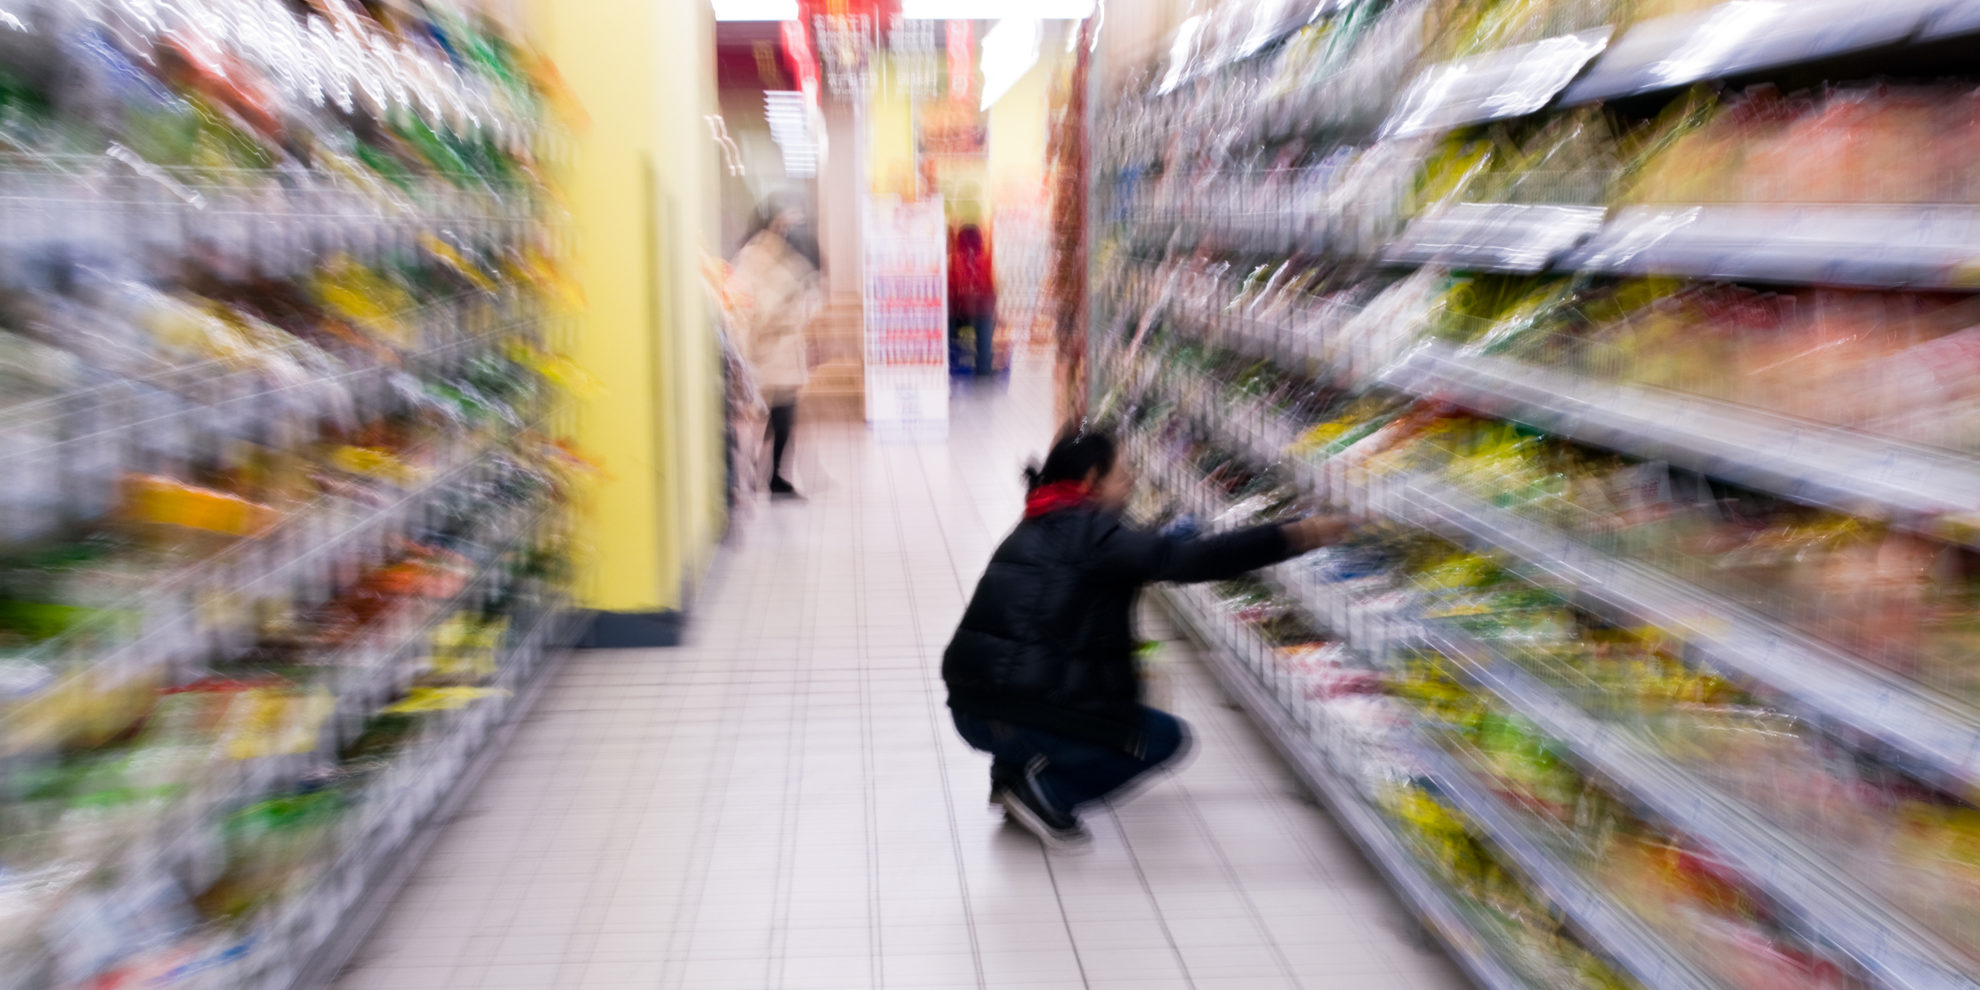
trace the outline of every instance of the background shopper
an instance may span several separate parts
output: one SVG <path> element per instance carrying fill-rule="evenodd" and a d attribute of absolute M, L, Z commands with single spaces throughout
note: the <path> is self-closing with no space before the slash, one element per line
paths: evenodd
<path fill-rule="evenodd" d="M 771 439 L 771 467 L 769 490 L 773 496 L 789 497 L 797 494 L 783 470 L 794 428 L 798 397 L 809 378 L 807 331 L 823 304 L 815 244 L 805 230 L 802 209 L 773 200 L 758 211 L 751 235 L 737 254 L 727 288 L 744 351 L 768 410 L 768 427 Z"/>
<path fill-rule="evenodd" d="M 996 294 L 992 259 L 980 228 L 970 223 L 961 227 L 956 235 L 949 266 L 949 332 L 952 341 L 959 341 L 961 329 L 965 325 L 973 327 L 975 357 L 974 374 L 981 377 L 995 374 L 994 349 Z"/>
<path fill-rule="evenodd" d="M 1156 581 L 1192 582 L 1227 579 L 1316 548 L 1344 532 L 1345 521 L 1321 518 L 1261 526 L 1207 538 L 1183 538 L 1138 530 L 1121 520 L 1136 481 L 1110 435 L 1083 431 L 1059 440 L 1040 469 L 1027 472 L 1030 484 L 1023 520 L 995 553 L 944 656 L 943 674 L 955 723 L 965 742 L 992 755 L 992 800 L 1051 846 L 1084 839 L 1076 814 L 1080 807 L 1108 796 L 1184 752 L 1190 735 L 1181 719 L 1143 704 L 1132 616 L 1141 587 Z"/>

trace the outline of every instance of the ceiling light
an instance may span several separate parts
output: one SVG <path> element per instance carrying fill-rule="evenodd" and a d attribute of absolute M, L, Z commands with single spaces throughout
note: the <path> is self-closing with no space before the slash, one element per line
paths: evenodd
<path fill-rule="evenodd" d="M 981 60 L 984 82 L 981 109 L 986 111 L 1027 73 L 1038 61 L 1042 23 L 1035 19 L 1005 19 L 998 22 L 982 39 Z"/>
<path fill-rule="evenodd" d="M 811 115 L 813 107 L 801 91 L 766 91 L 765 96 L 765 112 L 773 140 L 779 147 L 786 175 L 793 177 L 816 176 L 819 156 L 819 144 Z"/>

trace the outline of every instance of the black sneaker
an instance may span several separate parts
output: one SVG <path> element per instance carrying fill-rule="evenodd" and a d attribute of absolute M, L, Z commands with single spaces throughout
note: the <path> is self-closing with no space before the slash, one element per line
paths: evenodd
<path fill-rule="evenodd" d="M 1008 782 L 1015 773 L 1007 765 L 993 760 L 990 770 L 990 788 L 988 800 L 989 805 L 993 807 L 1001 807 L 1003 802 L 1003 796 L 1008 788 Z"/>
<path fill-rule="evenodd" d="M 1091 838 L 1073 815 L 1055 808 L 1047 801 L 1037 785 L 1034 769 L 1028 767 L 1025 772 L 1007 781 L 999 797 L 1009 819 L 1033 834 L 1051 850 L 1065 851 L 1081 847 Z"/>
<path fill-rule="evenodd" d="M 801 500 L 803 497 L 790 482 L 778 477 L 773 477 L 768 486 L 769 494 L 776 499 Z"/>

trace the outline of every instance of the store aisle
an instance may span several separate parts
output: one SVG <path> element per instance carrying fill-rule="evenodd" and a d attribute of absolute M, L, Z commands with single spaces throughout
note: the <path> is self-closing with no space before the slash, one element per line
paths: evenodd
<path fill-rule="evenodd" d="M 949 438 L 880 439 L 858 424 L 809 424 L 812 502 L 764 507 L 701 595 L 690 644 L 678 649 L 577 654 L 560 672 L 512 745 L 438 841 L 337 985 L 348 990 L 461 987 L 826 988 L 1443 988 L 1462 984 L 1326 817 L 1302 802 L 1290 777 L 1179 643 L 1172 645 L 1174 703 L 1200 734 L 1194 762 L 1114 813 L 1089 817 L 1096 844 L 1087 855 L 1053 857 L 986 807 L 987 761 L 957 741 L 946 715 L 936 659 L 981 565 L 1020 509 L 1019 467 L 1048 443 L 1050 398 L 1043 376 L 1023 374 L 1012 388 L 959 393 Z"/>

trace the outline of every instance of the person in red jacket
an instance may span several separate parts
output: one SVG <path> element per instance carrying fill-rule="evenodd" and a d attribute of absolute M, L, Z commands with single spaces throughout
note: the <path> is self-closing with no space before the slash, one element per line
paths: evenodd
<path fill-rule="evenodd" d="M 994 337 L 996 293 L 991 256 L 980 229 L 971 223 L 958 229 L 951 253 L 948 280 L 950 338 L 957 340 L 962 326 L 973 326 L 975 335 L 975 374 L 980 377 L 994 374 Z"/>

